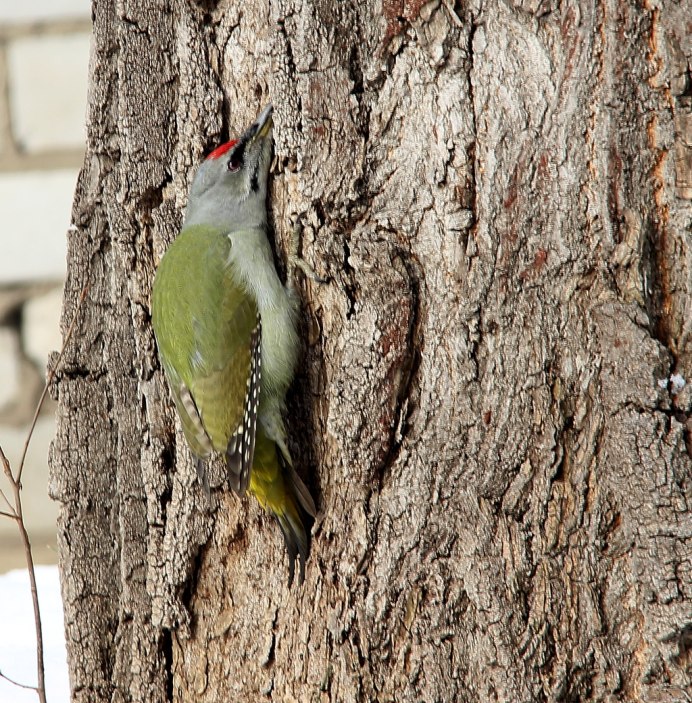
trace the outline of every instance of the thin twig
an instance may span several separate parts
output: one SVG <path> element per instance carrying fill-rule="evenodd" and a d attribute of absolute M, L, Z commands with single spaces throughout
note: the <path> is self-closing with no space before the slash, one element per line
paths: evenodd
<path fill-rule="evenodd" d="M 66 334 L 61 349 L 54 365 L 48 376 L 45 386 L 38 402 L 23 450 L 16 479 L 14 477 L 8 460 L 0 445 L 0 460 L 3 465 L 3 470 L 11 485 L 15 506 L 11 505 L 4 492 L 0 488 L 0 492 L 14 515 L 1 511 L 0 515 L 11 517 L 16 520 L 24 548 L 25 556 L 30 582 L 34 615 L 36 636 L 37 670 L 38 685 L 34 687 L 21 684 L 12 680 L 0 673 L 2 677 L 20 687 L 37 691 L 40 703 L 46 703 L 45 675 L 43 641 L 41 620 L 34 564 L 30 540 L 24 521 L 21 497 L 21 479 L 28 447 L 41 409 L 48 391 L 63 357 L 67 345 L 75 327 L 78 315 L 88 290 L 88 284 L 82 291 L 75 310 L 74 315 Z"/>
<path fill-rule="evenodd" d="M 4 679 L 16 686 L 24 689 L 37 691 L 37 687 L 29 685 L 23 684 L 19 682 L 4 674 L 0 670 L 0 678 Z"/>
<path fill-rule="evenodd" d="M 18 519 L 16 515 L 11 513 L 0 510 L 0 516 L 3 516 L 14 520 Z"/>
<path fill-rule="evenodd" d="M 41 410 L 46 396 L 54 378 L 74 329 L 79 311 L 88 291 L 89 286 L 87 284 L 83 289 L 79 299 L 71 322 L 64 339 L 63 344 L 56 361 L 48 376 L 45 386 L 38 402 L 23 450 L 19 465 L 17 480 L 20 484 L 29 444 L 32 436 Z"/>
<path fill-rule="evenodd" d="M 44 660 L 42 629 L 34 565 L 30 542 L 23 518 L 21 499 L 21 484 L 17 481 L 13 486 L 15 497 L 18 527 L 23 541 L 26 562 L 29 575 L 34 613 L 36 636 L 37 666 L 38 683 L 37 690 L 40 703 L 46 703 Z"/>
<path fill-rule="evenodd" d="M 0 447 L 0 462 L 2 463 L 4 472 L 10 482 L 11 485 L 15 483 L 15 481 L 11 471 L 11 467 L 9 461 L 6 456 L 1 446 Z M 0 493 L 9 507 L 13 510 L 13 507 L 6 495 L 0 488 Z"/>
<path fill-rule="evenodd" d="M 29 537 L 24 524 L 21 499 L 21 485 L 18 479 L 14 479 L 9 461 L 0 446 L 0 460 L 3 465 L 3 469 L 10 482 L 13 494 L 15 517 L 23 544 L 31 588 L 36 634 L 37 668 L 38 686 L 34 688 L 38 694 L 40 703 L 46 703 L 42 628 L 35 576 L 35 572 Z"/>
<path fill-rule="evenodd" d="M 0 489 L 0 495 L 10 509 L 13 510 L 13 507 L 10 502 L 3 490 L 4 489 Z M 1 452 L 1 447 L 0 450 Z"/>

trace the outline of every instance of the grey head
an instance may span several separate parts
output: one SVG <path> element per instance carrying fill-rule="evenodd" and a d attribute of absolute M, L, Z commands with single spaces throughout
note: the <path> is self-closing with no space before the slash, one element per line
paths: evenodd
<path fill-rule="evenodd" d="M 185 219 L 185 226 L 196 224 L 210 224 L 226 229 L 246 229 L 264 227 L 266 223 L 266 201 L 268 174 L 271 159 L 272 137 L 272 106 L 268 105 L 239 139 L 231 141 L 215 149 L 198 168 L 190 192 Z"/>

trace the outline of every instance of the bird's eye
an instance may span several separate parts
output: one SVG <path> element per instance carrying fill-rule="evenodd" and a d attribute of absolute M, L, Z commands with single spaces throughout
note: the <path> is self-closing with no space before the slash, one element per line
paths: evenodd
<path fill-rule="evenodd" d="M 229 172 L 232 173 L 239 171 L 242 165 L 242 155 L 238 154 L 233 154 L 229 159 L 227 167 Z"/>

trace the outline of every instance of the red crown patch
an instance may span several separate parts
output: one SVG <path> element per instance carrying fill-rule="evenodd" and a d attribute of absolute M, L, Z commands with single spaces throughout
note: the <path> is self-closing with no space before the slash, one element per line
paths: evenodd
<path fill-rule="evenodd" d="M 206 160 L 212 159 L 216 159 L 220 157 L 227 152 L 234 146 L 237 144 L 238 140 L 232 140 L 218 147 L 209 154 L 206 158 Z"/>

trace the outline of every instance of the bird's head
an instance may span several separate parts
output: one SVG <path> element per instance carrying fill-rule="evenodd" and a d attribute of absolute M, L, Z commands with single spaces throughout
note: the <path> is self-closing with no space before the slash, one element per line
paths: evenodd
<path fill-rule="evenodd" d="M 236 227 L 251 227 L 264 225 L 266 221 L 266 196 L 272 144 L 272 106 L 268 105 L 249 128 L 238 139 L 227 142 L 210 153 L 199 167 L 192 184 L 186 213 L 185 224 L 230 224 Z"/>

